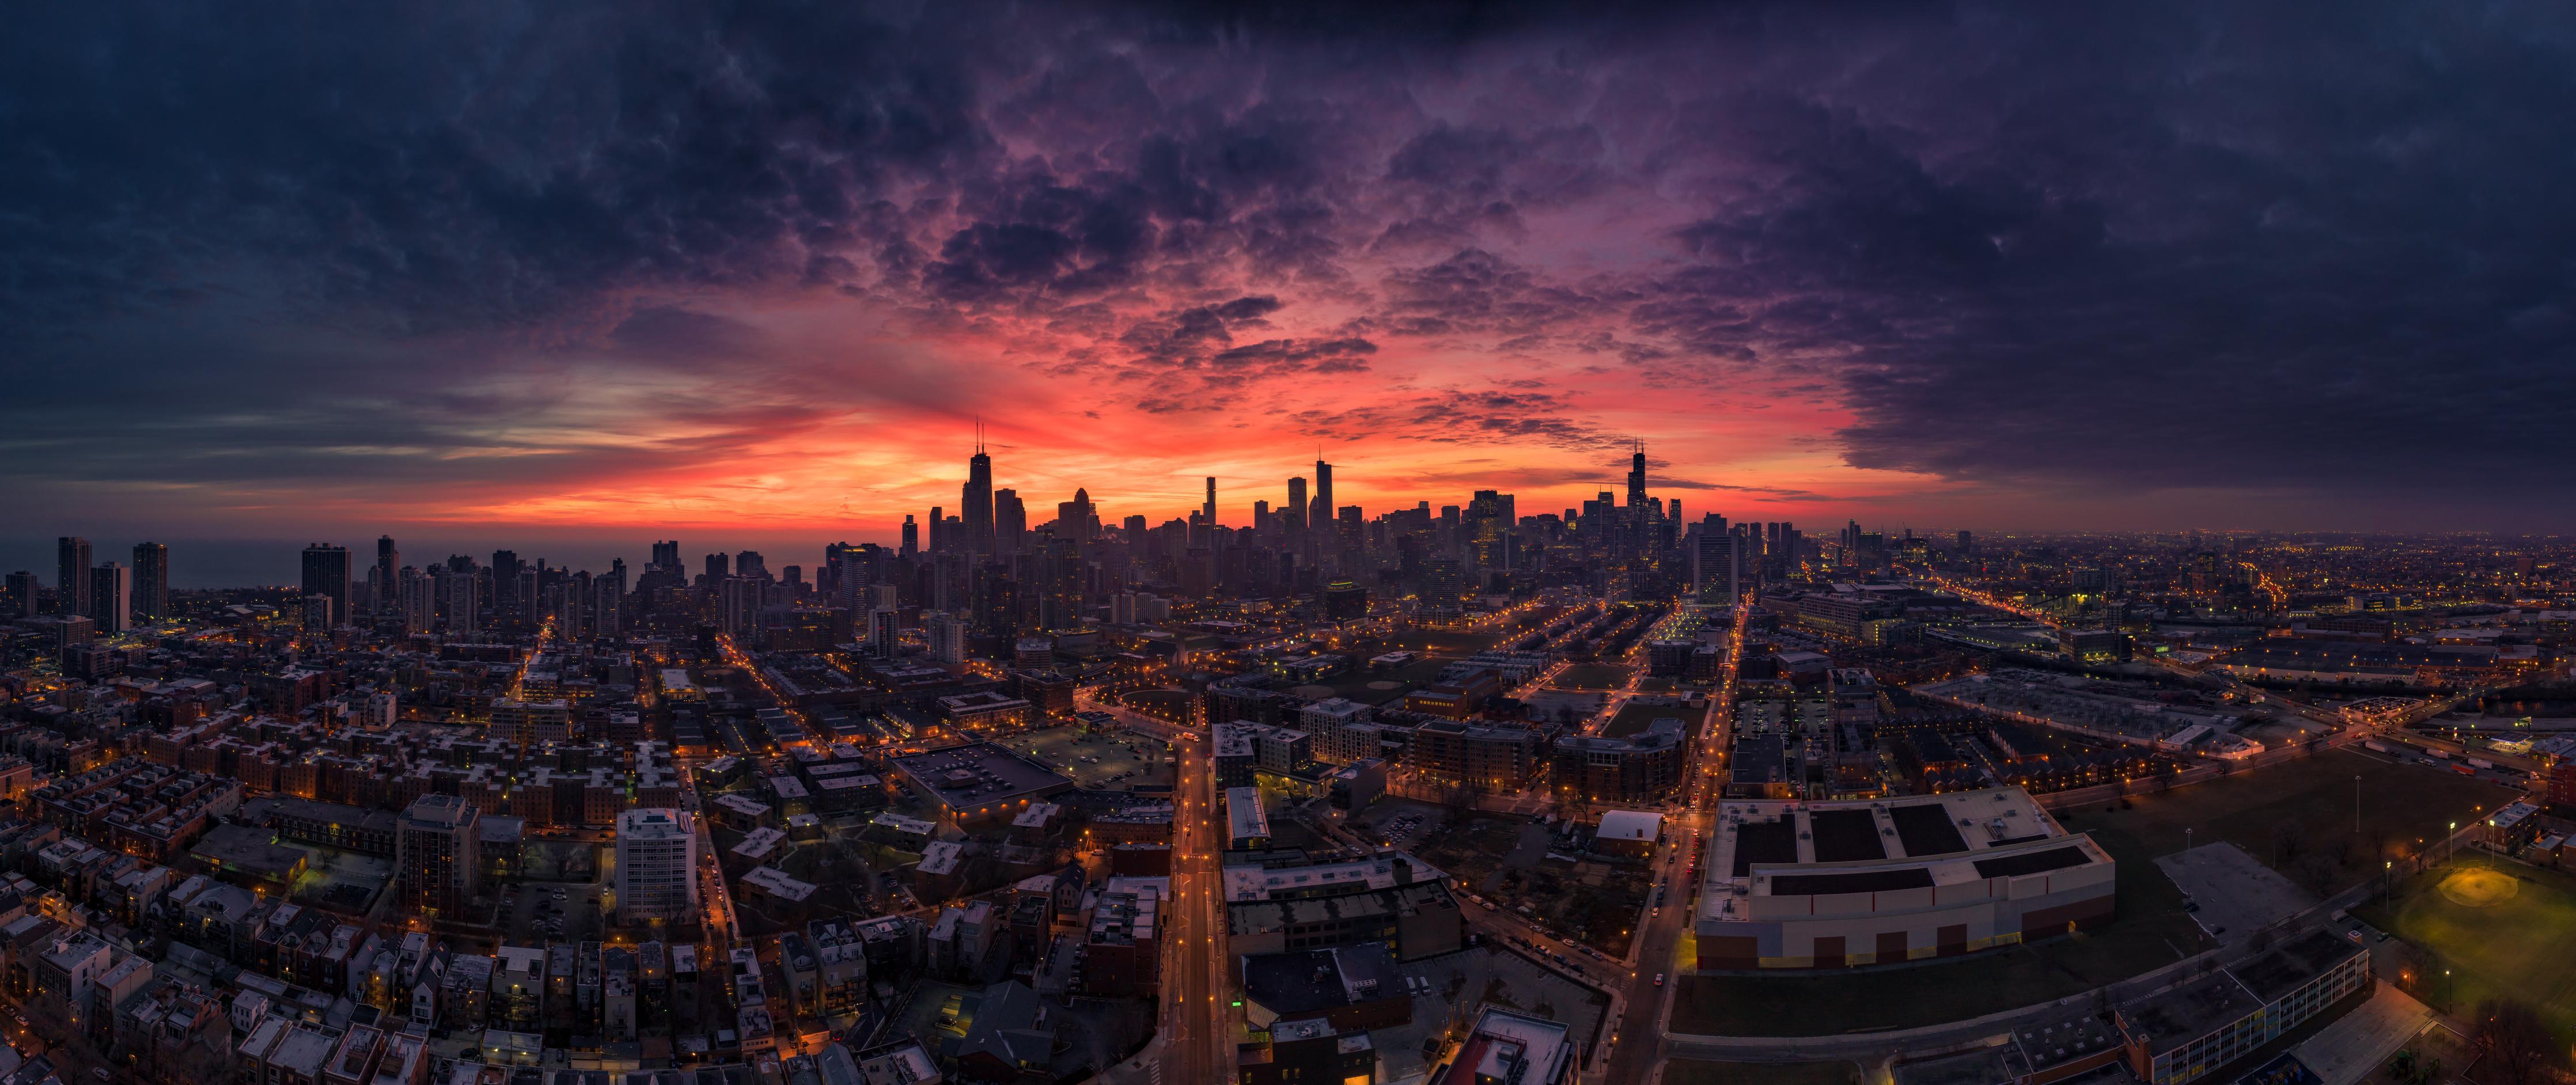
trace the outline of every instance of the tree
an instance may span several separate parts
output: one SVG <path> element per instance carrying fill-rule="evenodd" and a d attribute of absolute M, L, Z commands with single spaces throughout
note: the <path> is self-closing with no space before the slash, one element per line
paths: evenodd
<path fill-rule="evenodd" d="M 2304 825 L 2295 821 L 2284 821 L 2275 826 L 2272 836 L 2273 857 L 2275 866 L 2285 864 L 2301 855 L 2305 850 L 2307 839 Z"/>
<path fill-rule="evenodd" d="M 2528 1003 L 2513 998 L 2490 998 L 2479 1003 L 2473 1025 L 2472 1043 L 2494 1067 L 2494 1076 L 2506 1085 L 2531 1085 L 2551 1078 L 2558 1049 L 2538 1011 Z"/>

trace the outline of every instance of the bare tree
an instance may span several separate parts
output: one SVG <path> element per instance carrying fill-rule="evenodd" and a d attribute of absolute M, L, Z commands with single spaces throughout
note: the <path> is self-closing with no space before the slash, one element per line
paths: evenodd
<path fill-rule="evenodd" d="M 2552 1079 L 2558 1049 L 2538 1011 L 2531 1004 L 2512 998 L 2490 998 L 2478 1004 L 2471 1043 L 2487 1058 L 2504 1085 L 2530 1085 Z"/>

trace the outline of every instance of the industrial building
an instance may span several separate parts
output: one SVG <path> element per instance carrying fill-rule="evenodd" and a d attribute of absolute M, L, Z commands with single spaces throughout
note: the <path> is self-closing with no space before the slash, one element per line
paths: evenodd
<path fill-rule="evenodd" d="M 1703 970 L 1852 967 L 1964 954 L 2106 923 L 2114 910 L 2115 863 L 2083 834 L 2068 834 L 2021 788 L 1998 788 L 1910 798 L 1832 802 L 1725 801 L 1707 847 L 1703 894 L 1694 918 Z"/>

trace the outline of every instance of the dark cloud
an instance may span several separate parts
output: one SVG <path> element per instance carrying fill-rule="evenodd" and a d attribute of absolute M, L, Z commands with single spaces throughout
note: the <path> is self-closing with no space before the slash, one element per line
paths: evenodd
<path fill-rule="evenodd" d="M 2572 489 L 2558 432 L 2576 397 L 2572 279 L 2576 15 L 2544 7 L 1955 4 L 1935 7 L 1591 5 L 1459 3 L 708 6 L 471 3 L 405 10 L 54 5 L 22 12 L 0 52 L 0 290 L 10 477 L 182 483 L 438 469 L 518 479 L 514 457 L 592 467 L 646 453 L 530 442 L 501 421 L 539 422 L 595 399 L 521 377 L 592 356 L 676 368 L 786 349 L 724 310 L 726 299 L 842 297 L 894 314 L 904 329 L 1001 342 L 1033 373 L 1099 382 L 1147 413 L 1236 411 L 1319 379 L 1386 383 L 1365 406 L 1300 409 L 1289 421 L 1316 436 L 1510 444 L 1592 453 L 1615 446 L 1602 417 L 1691 433 L 1707 395 L 1821 406 L 1850 418 L 1824 438 L 1851 465 L 2045 492 L 2105 488 L 2293 490 L 2369 502 L 2473 492 L 2495 508 Z M 668 416 L 720 451 L 730 434 L 819 423 L 757 396 L 733 419 Z M 1484 392 L 1406 373 L 1411 350 L 1488 360 Z M 864 373 L 833 388 L 923 392 Z M 128 391 L 96 395 L 101 365 Z"/>

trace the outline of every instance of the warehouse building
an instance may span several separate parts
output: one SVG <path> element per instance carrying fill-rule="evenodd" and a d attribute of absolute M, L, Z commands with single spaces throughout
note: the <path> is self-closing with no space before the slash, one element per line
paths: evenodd
<path fill-rule="evenodd" d="M 2100 925 L 2114 914 L 2115 866 L 2109 856 L 2085 835 L 2067 833 L 2021 788 L 1998 788 L 1910 798 L 1824 802 L 1731 800 L 1723 803 L 1706 852 L 1703 893 L 1694 918 L 1704 970 L 1851 967 L 1959 955 Z"/>

